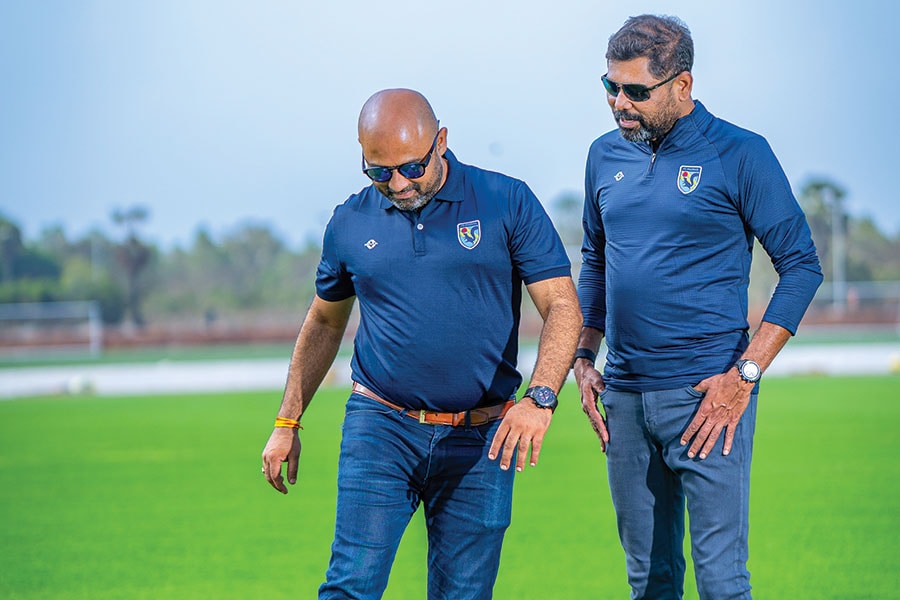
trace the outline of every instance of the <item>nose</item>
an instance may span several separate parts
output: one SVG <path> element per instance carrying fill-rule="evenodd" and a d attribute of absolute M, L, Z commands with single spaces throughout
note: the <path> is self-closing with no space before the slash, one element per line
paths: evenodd
<path fill-rule="evenodd" d="M 616 110 L 625 110 L 629 107 L 633 106 L 631 101 L 627 97 L 624 93 L 622 89 L 620 88 L 617 95 L 614 97 L 613 104 Z"/>
<path fill-rule="evenodd" d="M 393 192 L 400 192 L 407 188 L 410 182 L 407 178 L 403 177 L 400 173 L 396 168 L 391 174 L 391 178 L 388 182 L 389 189 Z"/>

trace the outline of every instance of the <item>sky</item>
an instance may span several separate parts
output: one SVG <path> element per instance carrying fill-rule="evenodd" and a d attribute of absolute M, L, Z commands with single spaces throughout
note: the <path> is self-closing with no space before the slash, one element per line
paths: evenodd
<path fill-rule="evenodd" d="M 113 237 L 123 235 L 111 221 L 113 211 L 143 205 L 150 213 L 139 233 L 162 247 L 189 247 L 201 228 L 217 239 L 249 223 L 268 226 L 293 247 L 319 242 L 334 207 L 369 183 L 361 172 L 356 123 L 361 104 L 378 89 L 407 86 L 425 93 L 448 132 L 449 146 L 461 161 L 526 180 L 550 212 L 563 195 L 582 196 L 585 160 L 590 141 L 614 127 L 601 82 L 607 40 L 629 16 L 643 13 L 676 14 L 690 26 L 695 44 L 694 94 L 713 114 L 767 137 L 797 193 L 812 178 L 827 178 L 846 190 L 847 210 L 859 217 L 872 217 L 886 235 L 900 234 L 895 147 L 900 127 L 898 115 L 900 3 L 869 0 L 850 2 L 800 0 L 611 2 L 604 0 L 459 0 L 452 2 L 355 1 L 71 0 L 1 0 L 0 9 L 0 213 L 20 226 L 26 239 L 36 239 L 44 229 L 60 226 L 73 239 L 98 228 Z"/>

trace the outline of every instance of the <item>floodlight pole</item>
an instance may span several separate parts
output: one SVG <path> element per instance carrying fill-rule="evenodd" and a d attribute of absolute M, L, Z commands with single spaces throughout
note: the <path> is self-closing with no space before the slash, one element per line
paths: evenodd
<path fill-rule="evenodd" d="M 98 301 L 91 301 L 88 308 L 89 324 L 89 342 L 90 352 L 92 356 L 97 357 L 101 355 L 103 342 L 103 330 L 101 313 Z"/>

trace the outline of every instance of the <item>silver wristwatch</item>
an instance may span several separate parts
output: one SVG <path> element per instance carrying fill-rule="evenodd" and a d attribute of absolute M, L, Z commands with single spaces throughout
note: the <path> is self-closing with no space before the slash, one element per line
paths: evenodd
<path fill-rule="evenodd" d="M 741 359 L 736 362 L 735 365 L 742 380 L 749 383 L 756 383 L 761 379 L 762 371 L 758 363 L 752 360 L 746 359 Z"/>

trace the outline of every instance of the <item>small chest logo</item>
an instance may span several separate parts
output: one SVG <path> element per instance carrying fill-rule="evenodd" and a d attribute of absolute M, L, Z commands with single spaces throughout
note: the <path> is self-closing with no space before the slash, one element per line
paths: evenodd
<path fill-rule="evenodd" d="M 678 189 L 684 194 L 688 194 L 694 191 L 698 186 L 701 178 L 702 168 L 701 166 L 688 166 L 682 165 L 679 169 L 677 180 Z"/>
<path fill-rule="evenodd" d="M 473 249 L 480 243 L 481 235 L 480 220 L 475 220 L 457 224 L 457 232 L 458 240 L 463 247 L 469 250 Z"/>

